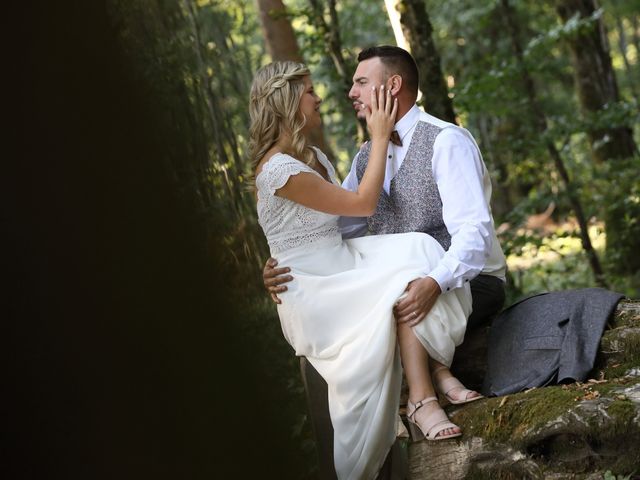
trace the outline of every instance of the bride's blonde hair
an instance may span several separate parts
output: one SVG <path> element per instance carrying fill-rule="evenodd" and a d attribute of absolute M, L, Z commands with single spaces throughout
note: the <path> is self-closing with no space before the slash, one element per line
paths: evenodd
<path fill-rule="evenodd" d="M 291 61 L 277 61 L 264 66 L 256 72 L 252 85 L 250 95 L 250 123 L 249 144 L 251 164 L 254 172 L 257 166 L 268 150 L 272 148 L 282 136 L 288 134 L 290 138 L 290 144 L 287 151 L 282 153 L 287 153 L 307 164 L 311 164 L 315 159 L 315 152 L 308 144 L 302 130 L 306 123 L 306 118 L 299 111 L 299 104 L 305 88 L 303 81 L 304 77 L 310 75 L 309 69 L 303 64 Z"/>

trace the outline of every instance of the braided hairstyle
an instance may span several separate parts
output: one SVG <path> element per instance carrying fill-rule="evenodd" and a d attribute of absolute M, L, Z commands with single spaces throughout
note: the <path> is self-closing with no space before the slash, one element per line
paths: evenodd
<path fill-rule="evenodd" d="M 315 153 L 308 143 L 301 131 L 306 123 L 306 118 L 299 111 L 300 100 L 304 92 L 303 77 L 310 75 L 309 69 L 303 64 L 290 61 L 277 61 L 264 66 L 256 72 L 252 85 L 250 95 L 250 119 L 249 146 L 251 163 L 254 173 L 257 166 L 268 150 L 272 148 L 282 136 L 288 134 L 291 140 L 291 144 L 285 152 L 309 165 L 315 161 Z"/>

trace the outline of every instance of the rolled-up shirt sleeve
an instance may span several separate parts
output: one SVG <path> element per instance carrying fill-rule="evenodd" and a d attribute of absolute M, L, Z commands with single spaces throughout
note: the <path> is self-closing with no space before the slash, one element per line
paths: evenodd
<path fill-rule="evenodd" d="M 433 173 L 443 204 L 443 219 L 446 227 L 451 236 L 451 245 L 435 268 L 425 271 L 425 275 L 435 279 L 443 292 L 459 287 L 479 274 L 484 267 L 492 246 L 491 232 L 493 228 L 491 216 L 483 188 L 483 179 L 485 168 L 476 145 L 460 130 L 453 128 L 444 128 L 435 140 L 432 164 Z"/>

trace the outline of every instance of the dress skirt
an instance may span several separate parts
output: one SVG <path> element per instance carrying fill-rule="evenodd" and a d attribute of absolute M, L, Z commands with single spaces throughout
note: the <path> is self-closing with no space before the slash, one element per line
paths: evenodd
<path fill-rule="evenodd" d="M 289 290 L 279 295 L 283 303 L 277 306 L 284 336 L 299 356 L 305 356 L 327 382 L 329 411 L 334 430 L 334 460 L 338 479 L 366 479 L 375 477 L 395 439 L 402 374 L 396 336 L 396 326 L 392 308 L 411 280 L 422 277 L 438 263 L 444 252 L 436 240 L 424 233 L 406 233 L 401 234 L 370 236 L 342 241 L 339 237 L 325 239 L 313 244 L 276 253 L 279 264 L 290 267 L 293 280 L 287 284 Z M 428 315 L 412 330 L 433 359 L 450 366 L 456 346 L 463 341 L 467 318 L 471 311 L 471 295 L 467 285 L 442 294 Z"/>

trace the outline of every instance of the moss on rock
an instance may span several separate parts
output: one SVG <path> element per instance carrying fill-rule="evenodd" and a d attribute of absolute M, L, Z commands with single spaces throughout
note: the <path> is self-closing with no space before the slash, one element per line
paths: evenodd
<path fill-rule="evenodd" d="M 452 417 L 468 435 L 479 436 L 489 442 L 508 442 L 516 447 L 530 430 L 542 426 L 561 415 L 575 405 L 576 393 L 560 387 L 549 387 L 542 389 L 536 389 L 503 397 L 493 398 L 471 404 L 452 413 Z"/>
<path fill-rule="evenodd" d="M 622 300 L 618 305 L 617 309 L 610 322 L 610 326 L 614 328 L 626 326 L 629 327 L 640 327 L 640 301 L 634 300 Z"/>
<path fill-rule="evenodd" d="M 640 377 L 625 377 L 606 382 L 577 383 L 569 385 L 548 387 L 503 397 L 488 399 L 450 411 L 452 418 L 465 430 L 464 438 L 481 437 L 483 442 L 482 457 L 489 458 L 488 451 L 499 451 L 508 448 L 521 453 L 522 461 L 509 464 L 499 461 L 470 461 L 467 478 L 496 478 L 500 479 L 521 478 L 547 478 L 552 473 L 561 477 L 563 473 L 574 475 L 585 475 L 607 470 L 629 473 L 640 468 L 640 459 L 637 453 L 640 448 L 640 403 L 637 398 L 640 392 Z M 537 473 L 531 467 L 532 461 L 540 469 Z"/>
<path fill-rule="evenodd" d="M 459 440 L 448 442 L 422 442 L 409 444 L 410 480 L 432 478 L 432 473 L 443 478 L 490 479 L 506 480 L 521 479 L 593 480 L 604 478 L 607 471 L 625 475 L 640 473 L 640 396 L 640 310 L 640 301 L 622 301 L 603 336 L 598 368 L 591 372 L 590 381 L 558 386 L 540 388 L 501 397 L 484 399 L 467 405 L 447 407 L 447 414 L 463 429 L 464 435 Z"/>
<path fill-rule="evenodd" d="M 593 377 L 603 376 L 606 378 L 615 378 L 623 376 L 631 369 L 640 367 L 640 327 L 634 327 L 624 326 L 605 332 L 602 339 L 600 348 L 602 352 L 597 363 L 598 367 L 592 373 Z"/>
<path fill-rule="evenodd" d="M 627 424 L 632 422 L 636 414 L 636 409 L 635 404 L 631 401 L 625 398 L 626 399 L 617 399 L 612 402 L 607 408 L 607 412 L 612 416 L 616 418 L 619 422 L 623 424 Z"/>

